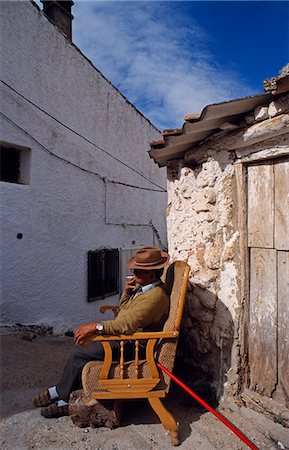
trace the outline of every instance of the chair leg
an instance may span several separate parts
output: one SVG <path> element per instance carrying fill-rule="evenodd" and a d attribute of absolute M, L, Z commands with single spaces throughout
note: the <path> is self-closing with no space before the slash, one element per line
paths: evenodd
<path fill-rule="evenodd" d="M 172 446 L 176 446 L 180 444 L 179 440 L 178 425 L 173 416 L 165 407 L 159 398 L 148 398 L 150 404 L 153 409 L 158 416 L 164 428 L 170 431 L 171 440 Z"/>
<path fill-rule="evenodd" d="M 113 404 L 113 407 L 118 424 L 119 425 L 120 425 L 122 420 L 124 408 L 124 401 L 122 400 L 115 400 Z"/>

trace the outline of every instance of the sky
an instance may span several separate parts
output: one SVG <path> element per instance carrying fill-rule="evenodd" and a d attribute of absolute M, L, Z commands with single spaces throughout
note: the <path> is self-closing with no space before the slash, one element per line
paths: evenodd
<path fill-rule="evenodd" d="M 263 92 L 263 79 L 278 75 L 280 68 L 289 62 L 289 1 L 153 1 L 120 1 L 74 0 L 73 13 L 73 41 L 102 74 L 116 86 L 159 130 L 182 127 L 184 114 L 199 113 L 207 105 L 256 94 Z"/>

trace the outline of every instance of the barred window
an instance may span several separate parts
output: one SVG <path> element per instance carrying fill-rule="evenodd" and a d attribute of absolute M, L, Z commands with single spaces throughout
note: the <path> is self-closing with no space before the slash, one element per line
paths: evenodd
<path fill-rule="evenodd" d="M 119 249 L 108 249 L 104 248 L 88 252 L 88 302 L 114 295 L 119 293 Z"/>

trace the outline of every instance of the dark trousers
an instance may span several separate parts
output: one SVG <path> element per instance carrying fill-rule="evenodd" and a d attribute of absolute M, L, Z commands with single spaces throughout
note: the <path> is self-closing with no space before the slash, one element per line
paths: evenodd
<path fill-rule="evenodd" d="M 92 342 L 88 347 L 78 346 L 74 346 L 74 349 L 65 366 L 61 377 L 59 381 L 56 385 L 56 388 L 60 399 L 68 402 L 70 393 L 74 390 L 81 388 L 81 376 L 82 370 L 85 364 L 90 361 L 95 360 L 103 361 L 104 357 L 104 351 L 100 342 Z M 113 360 L 119 361 L 119 343 L 115 341 L 111 341 L 111 345 L 113 353 Z M 132 344 L 128 341 L 125 345 L 125 357 L 131 359 L 132 349 Z"/>

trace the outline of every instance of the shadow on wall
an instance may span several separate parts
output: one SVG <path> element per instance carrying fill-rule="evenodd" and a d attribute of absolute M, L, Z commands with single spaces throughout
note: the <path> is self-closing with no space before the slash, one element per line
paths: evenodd
<path fill-rule="evenodd" d="M 231 356 L 234 334 L 234 326 L 231 314 L 227 307 L 216 296 L 208 290 L 189 283 L 186 302 L 183 317 L 176 361 L 175 372 L 186 384 L 206 401 L 213 406 L 217 404 L 223 393 L 224 384 L 226 380 L 226 373 L 229 369 L 231 364 Z"/>

